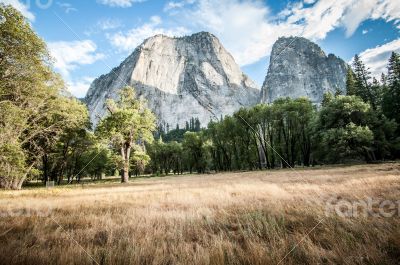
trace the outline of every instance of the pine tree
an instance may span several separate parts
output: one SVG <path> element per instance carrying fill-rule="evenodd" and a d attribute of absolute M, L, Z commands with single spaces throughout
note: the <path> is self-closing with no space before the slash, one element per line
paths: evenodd
<path fill-rule="evenodd" d="M 387 80 L 389 86 L 391 86 L 397 83 L 400 83 L 400 55 L 394 52 L 392 52 L 391 56 L 389 59 L 388 71 Z"/>
<path fill-rule="evenodd" d="M 349 68 L 348 66 L 346 77 L 346 91 L 347 95 L 355 95 L 356 93 L 356 89 L 354 73 L 350 66 Z"/>
<path fill-rule="evenodd" d="M 387 82 L 387 77 L 383 72 L 381 75 L 381 81 L 382 85 L 386 86 Z"/>
<path fill-rule="evenodd" d="M 380 100 L 378 100 L 378 95 L 372 90 L 371 85 L 368 80 L 371 79 L 370 73 L 365 65 L 361 60 L 357 53 L 354 57 L 353 63 L 353 67 L 355 79 L 355 91 L 354 95 L 358 96 L 363 99 L 364 102 L 370 103 L 373 109 L 376 109 L 378 104 L 376 103 Z"/>
<path fill-rule="evenodd" d="M 399 54 L 393 52 L 389 60 L 387 80 L 387 87 L 383 98 L 383 102 L 382 106 L 384 113 L 388 118 L 396 120 L 397 123 L 400 123 L 400 58 Z"/>
<path fill-rule="evenodd" d="M 195 121 L 195 131 L 197 132 L 201 130 L 201 126 L 200 122 L 198 118 L 196 118 Z"/>

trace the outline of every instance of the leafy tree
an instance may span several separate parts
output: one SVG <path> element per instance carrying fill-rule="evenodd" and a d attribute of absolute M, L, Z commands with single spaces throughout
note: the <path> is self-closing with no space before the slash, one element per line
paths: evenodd
<path fill-rule="evenodd" d="M 257 106 L 249 109 L 242 108 L 233 115 L 235 117 L 237 126 L 237 138 L 239 145 L 239 149 L 241 156 L 241 161 L 245 162 L 242 167 L 237 169 L 250 169 L 257 168 L 261 169 L 263 164 L 261 153 L 258 149 L 262 149 L 261 144 L 262 139 L 257 131 L 257 127 L 259 120 L 256 114 L 257 112 Z"/>
<path fill-rule="evenodd" d="M 285 99 L 279 99 L 273 103 L 274 113 L 275 111 L 276 127 L 276 139 L 279 152 L 283 158 L 281 162 L 282 166 L 285 167 L 289 166 L 293 168 L 299 156 L 301 156 L 302 163 L 307 166 L 310 164 L 311 148 L 310 126 L 314 113 L 312 104 L 308 99 L 302 98 L 292 100 L 292 99 L 287 98 Z"/>
<path fill-rule="evenodd" d="M 316 129 L 318 133 L 315 139 L 315 143 L 317 147 L 314 154 L 325 161 L 332 163 L 343 161 L 352 158 L 358 159 L 363 158 L 367 160 L 370 159 L 371 148 L 374 136 L 372 131 L 367 127 L 368 119 L 368 113 L 371 107 L 356 96 L 337 96 L 321 108 L 318 116 L 317 127 Z"/>
<path fill-rule="evenodd" d="M 0 4 L 0 15 L 4 18 L 4 22 L 0 24 L 0 149 L 5 151 L 0 154 L 0 187 L 5 188 L 20 189 L 23 183 L 28 177 L 40 173 L 39 169 L 42 158 L 58 140 L 66 129 L 75 127 L 85 122 L 87 115 L 86 108 L 79 102 L 69 96 L 60 77 L 53 72 L 50 66 L 50 57 L 45 44 L 35 33 L 30 25 L 20 13 L 10 6 Z"/>
<path fill-rule="evenodd" d="M 186 132 L 184 136 L 184 140 L 182 145 L 186 164 L 188 167 L 191 174 L 195 169 L 198 173 L 204 173 L 207 167 L 207 155 L 204 148 L 205 147 L 205 143 L 201 133 L 191 132 Z"/>
<path fill-rule="evenodd" d="M 126 87 L 120 90 L 118 101 L 110 100 L 106 101 L 106 106 L 109 113 L 105 118 L 101 120 L 96 129 L 98 135 L 103 138 L 108 139 L 114 147 L 119 152 L 121 159 L 121 168 L 123 172 L 121 179 L 123 183 L 129 182 L 129 176 L 131 151 L 138 147 L 144 142 L 153 142 L 153 133 L 155 130 L 155 117 L 147 107 L 146 107 L 144 102 L 136 98 L 134 89 L 131 87 Z"/>
<path fill-rule="evenodd" d="M 173 170 L 174 174 L 178 174 L 183 173 L 184 168 L 183 161 L 183 157 L 182 144 L 175 141 L 170 142 L 166 143 L 162 141 L 162 137 L 152 144 L 148 146 L 148 151 L 151 158 L 151 167 L 154 173 L 161 174 L 159 173 L 164 173 L 167 175 Z"/>
<path fill-rule="evenodd" d="M 135 176 L 139 176 L 139 175 L 144 173 L 146 166 L 150 163 L 151 159 L 149 155 L 142 149 L 144 148 L 140 148 L 134 152 L 130 159 L 131 159 L 131 172 L 134 172 Z"/>
<path fill-rule="evenodd" d="M 325 159 L 331 163 L 342 161 L 347 158 L 361 158 L 366 157 L 366 155 L 369 151 L 370 146 L 373 139 L 373 134 L 371 130 L 366 126 L 358 126 L 353 123 L 350 123 L 345 126 L 338 128 L 332 128 L 327 130 L 322 133 L 321 144 L 325 152 Z"/>

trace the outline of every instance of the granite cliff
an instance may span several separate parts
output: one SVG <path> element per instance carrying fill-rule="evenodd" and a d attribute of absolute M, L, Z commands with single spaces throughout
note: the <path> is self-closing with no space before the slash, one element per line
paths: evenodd
<path fill-rule="evenodd" d="M 346 75 L 347 64 L 341 59 L 332 54 L 326 55 L 318 45 L 302 37 L 281 37 L 274 44 L 271 52 L 269 69 L 261 90 L 261 102 L 267 103 L 272 102 L 278 98 L 283 97 L 297 98 L 304 96 L 309 98 L 313 103 L 318 104 L 322 102 L 323 96 L 327 92 L 345 91 Z"/>
<path fill-rule="evenodd" d="M 198 118 L 204 127 L 209 121 L 218 119 L 222 116 L 232 113 L 242 107 L 250 106 L 259 102 L 259 96 L 260 92 L 256 85 L 243 73 L 232 57 L 225 49 L 214 35 L 206 32 L 201 32 L 185 37 L 173 38 L 162 35 L 157 35 L 146 40 L 126 59 L 109 73 L 98 78 L 92 83 L 85 99 L 89 109 L 91 120 L 95 126 L 105 114 L 104 104 L 107 98 L 117 98 L 119 89 L 127 85 L 133 86 L 137 90 L 137 95 L 147 100 L 149 106 L 157 116 L 160 124 L 168 124 L 174 128 L 178 123 L 181 127 L 191 118 Z"/>

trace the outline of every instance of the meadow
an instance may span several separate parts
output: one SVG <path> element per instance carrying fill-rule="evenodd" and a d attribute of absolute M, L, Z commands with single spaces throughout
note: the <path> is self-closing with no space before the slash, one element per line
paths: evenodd
<path fill-rule="evenodd" d="M 332 167 L 324 167 L 313 169 L 280 170 L 175 176 L 135 179 L 128 184 L 106 183 L 57 187 L 51 189 L 35 188 L 18 191 L 0 191 L 0 264 L 382 264 L 400 264 L 400 220 L 399 211 L 400 189 L 400 163 L 381 164 Z M 363 212 L 362 204 L 358 204 L 357 209 L 349 214 L 349 204 L 367 201 L 369 197 L 377 201 L 368 212 Z M 380 207 L 379 203 L 385 201 L 390 202 Z"/>

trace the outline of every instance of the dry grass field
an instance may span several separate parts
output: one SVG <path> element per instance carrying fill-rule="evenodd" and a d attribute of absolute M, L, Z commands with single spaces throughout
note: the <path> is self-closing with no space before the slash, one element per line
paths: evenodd
<path fill-rule="evenodd" d="M 370 214 L 357 214 L 356 210 L 351 217 L 338 216 L 337 211 L 327 211 L 327 204 L 334 208 L 341 201 L 353 202 L 370 198 L 381 201 L 386 200 L 393 202 L 400 200 L 400 163 L 309 169 L 283 170 L 272 171 L 164 177 L 134 180 L 126 187 L 116 183 L 47 189 L 35 189 L 19 191 L 0 191 L 0 264 L 7 264 L 323 264 L 400 264 L 400 227 L 399 204 L 394 208 L 389 206 L 384 212 L 394 211 L 391 216 L 376 215 L 379 207 L 375 203 Z"/>

